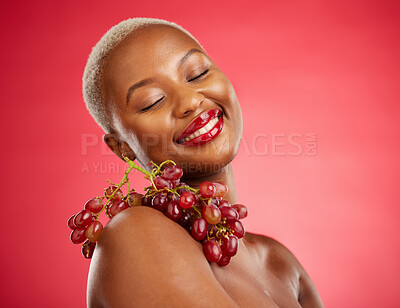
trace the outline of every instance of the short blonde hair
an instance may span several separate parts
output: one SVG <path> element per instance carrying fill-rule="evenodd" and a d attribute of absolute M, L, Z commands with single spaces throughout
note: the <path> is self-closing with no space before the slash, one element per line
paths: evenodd
<path fill-rule="evenodd" d="M 186 30 L 178 24 L 161 19 L 151 18 L 132 18 L 123 21 L 116 25 L 106 32 L 96 45 L 93 47 L 86 64 L 83 76 L 83 96 L 88 110 L 94 119 L 105 132 L 107 133 L 111 132 L 112 128 L 111 122 L 107 114 L 105 101 L 102 94 L 102 88 L 101 79 L 104 68 L 105 60 L 112 50 L 118 46 L 124 39 L 137 29 L 152 25 L 166 25 L 174 27 L 182 31 L 194 40 L 204 49 L 196 39 Z"/>

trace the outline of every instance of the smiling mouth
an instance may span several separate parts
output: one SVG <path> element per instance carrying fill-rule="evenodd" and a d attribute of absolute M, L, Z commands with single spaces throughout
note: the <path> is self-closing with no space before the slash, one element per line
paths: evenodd
<path fill-rule="evenodd" d="M 216 117 L 208 122 L 208 124 L 197 130 L 189 136 L 185 138 L 184 138 L 182 143 L 184 143 L 193 139 L 199 136 L 210 132 L 212 128 L 216 125 L 219 119 L 220 118 Z"/>
<path fill-rule="evenodd" d="M 181 134 L 178 138 L 177 143 L 186 146 L 200 146 L 209 142 L 213 140 L 221 133 L 223 126 L 223 114 L 221 110 L 215 109 L 211 109 L 201 114 L 191 122 L 185 130 Z"/>

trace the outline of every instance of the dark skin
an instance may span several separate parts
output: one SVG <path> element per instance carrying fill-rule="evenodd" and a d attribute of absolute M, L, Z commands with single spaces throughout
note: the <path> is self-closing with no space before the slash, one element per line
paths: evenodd
<path fill-rule="evenodd" d="M 168 26 L 151 26 L 136 31 L 112 52 L 107 62 L 103 77 L 103 94 L 106 99 L 109 115 L 112 120 L 113 131 L 104 136 L 104 140 L 117 156 L 139 161 L 144 166 L 151 160 L 158 163 L 170 158 L 184 168 L 184 182 L 196 188 L 203 180 L 224 182 L 229 186 L 229 192 L 224 198 L 233 204 L 237 203 L 236 190 L 231 163 L 237 152 L 242 132 L 242 117 L 239 103 L 231 83 L 200 46 L 183 32 Z M 240 241 L 238 253 L 225 268 L 208 263 L 203 254 L 201 244 L 196 241 L 180 226 L 152 208 L 139 207 L 126 210 L 112 219 L 103 230 L 91 263 L 88 285 L 88 307 L 218 307 L 323 307 L 322 302 L 309 276 L 291 252 L 277 241 L 264 236 L 248 233 Z M 176 143 L 176 139 L 189 123 L 201 113 L 210 109 L 219 109 L 223 111 L 224 127 L 220 135 L 212 141 L 201 146 L 190 148 Z M 130 91 L 130 87 L 145 78 L 154 78 L 153 82 Z"/>

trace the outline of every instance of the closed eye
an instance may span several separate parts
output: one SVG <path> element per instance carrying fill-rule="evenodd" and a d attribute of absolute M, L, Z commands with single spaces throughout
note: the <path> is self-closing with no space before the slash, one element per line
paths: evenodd
<path fill-rule="evenodd" d="M 197 76 L 187 81 L 190 82 L 199 78 L 208 73 L 209 69 L 206 69 L 204 72 Z"/>
<path fill-rule="evenodd" d="M 162 97 L 158 100 L 152 104 L 140 110 L 142 111 L 146 111 L 152 108 L 156 105 L 163 99 L 164 99 L 164 96 Z"/>

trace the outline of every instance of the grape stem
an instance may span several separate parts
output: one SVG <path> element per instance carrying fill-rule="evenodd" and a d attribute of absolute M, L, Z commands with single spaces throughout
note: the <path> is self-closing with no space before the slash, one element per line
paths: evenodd
<path fill-rule="evenodd" d="M 192 207 L 199 215 L 200 218 L 202 215 L 202 214 L 197 205 L 195 203 Z"/>
<path fill-rule="evenodd" d="M 129 167 L 125 173 L 126 178 L 127 176 L 132 169 L 135 169 L 141 172 L 147 176 L 151 175 L 149 174 L 151 173 L 142 168 L 136 164 L 131 160 L 127 157 L 124 157 L 125 161 L 128 163 Z"/>
<path fill-rule="evenodd" d="M 121 181 L 117 186 L 115 190 L 112 193 L 107 199 L 107 201 L 101 210 L 97 215 L 95 219 L 96 220 L 97 220 L 101 213 L 107 206 L 113 198 L 117 191 L 127 182 L 129 186 L 128 176 L 132 169 L 135 169 L 143 173 L 147 176 L 150 176 L 150 172 L 147 171 L 136 164 L 133 161 L 126 157 L 124 157 L 125 161 L 128 163 L 129 167 L 125 172 L 125 173 Z"/>
<path fill-rule="evenodd" d="M 163 162 L 159 165 L 158 169 L 160 170 L 164 164 L 170 163 L 174 165 L 175 165 L 177 164 L 173 161 L 171 160 L 167 160 Z"/>

